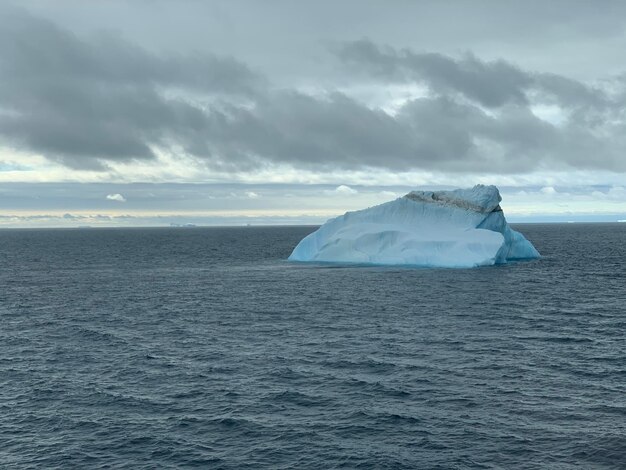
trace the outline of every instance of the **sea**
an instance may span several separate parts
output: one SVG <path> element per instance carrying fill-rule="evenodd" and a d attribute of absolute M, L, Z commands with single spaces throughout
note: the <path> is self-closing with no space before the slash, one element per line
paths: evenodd
<path fill-rule="evenodd" d="M 516 226 L 543 254 L 540 260 L 472 269 L 438 269 L 301 264 L 285 261 L 297 242 L 317 227 L 8 229 L 0 231 L 0 468 L 5 469 L 213 469 L 328 469 L 332 468 L 425 469 L 626 469 L 626 224 L 529 224 Z"/>

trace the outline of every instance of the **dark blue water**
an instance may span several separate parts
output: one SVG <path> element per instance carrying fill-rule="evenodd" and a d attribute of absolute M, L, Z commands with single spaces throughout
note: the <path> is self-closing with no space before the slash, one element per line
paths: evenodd
<path fill-rule="evenodd" d="M 311 227 L 156 229 L 0 230 L 0 468 L 506 468 L 626 468 L 626 225 L 518 225 L 544 256 L 541 261 L 469 270 L 332 267 L 290 264 L 283 260 Z"/>

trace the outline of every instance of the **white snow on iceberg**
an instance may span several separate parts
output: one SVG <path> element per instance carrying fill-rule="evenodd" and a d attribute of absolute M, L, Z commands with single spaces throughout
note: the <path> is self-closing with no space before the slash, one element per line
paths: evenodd
<path fill-rule="evenodd" d="M 477 185 L 473 188 L 448 191 L 414 191 L 398 199 L 370 208 L 348 213 L 328 221 L 317 230 L 306 237 L 296 246 L 288 260 L 294 261 L 352 263 L 386 265 L 403 265 L 437 267 L 469 267 L 500 264 L 513 260 L 540 258 L 539 253 L 523 235 L 510 228 L 499 205 L 501 197 L 496 186 Z"/>

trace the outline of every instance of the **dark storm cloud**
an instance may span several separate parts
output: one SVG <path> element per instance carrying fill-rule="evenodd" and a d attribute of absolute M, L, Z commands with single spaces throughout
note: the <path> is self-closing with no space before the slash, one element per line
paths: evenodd
<path fill-rule="evenodd" d="M 155 159 L 154 148 L 190 155 L 214 169 L 249 172 L 267 163 L 284 163 L 315 170 L 382 168 L 397 170 L 426 169 L 456 171 L 517 172 L 545 168 L 599 168 L 624 171 L 626 162 L 621 158 L 623 123 L 621 103 L 598 89 L 561 75 L 525 71 L 506 60 L 484 61 L 470 54 L 457 58 L 439 53 L 424 53 L 382 46 L 367 40 L 345 43 L 334 49 L 355 84 L 377 81 L 381 89 L 391 83 L 424 83 L 430 90 L 429 96 L 409 100 L 392 114 L 355 99 L 347 89 L 344 93 L 331 90 L 314 96 L 289 88 L 278 89 L 241 62 L 204 52 L 191 55 L 156 54 L 108 34 L 80 37 L 48 21 L 16 9 L 3 8 L 0 26 L 0 138 L 18 148 L 37 152 L 73 168 L 105 169 L 107 162 Z M 538 118 L 531 110 L 535 104 L 557 105 L 572 118 L 560 127 Z"/>

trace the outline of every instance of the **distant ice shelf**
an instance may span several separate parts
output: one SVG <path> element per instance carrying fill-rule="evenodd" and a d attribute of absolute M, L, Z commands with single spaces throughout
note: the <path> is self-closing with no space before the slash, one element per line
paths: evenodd
<path fill-rule="evenodd" d="M 414 191 L 393 201 L 369 208 L 344 214 L 328 221 L 317 230 L 301 240 L 288 259 L 303 262 L 323 262 L 434 267 L 473 267 L 507 263 L 513 260 L 534 259 L 541 257 L 533 245 L 520 233 L 510 228 L 500 206 L 501 197 L 496 186 L 477 185 L 472 188 L 447 191 Z"/>

